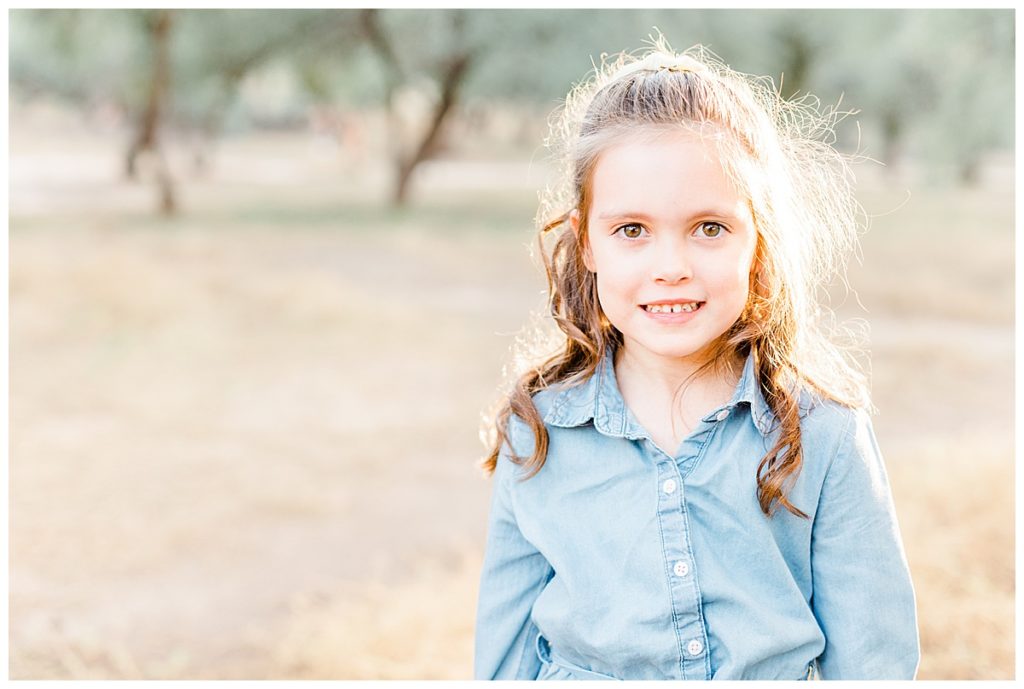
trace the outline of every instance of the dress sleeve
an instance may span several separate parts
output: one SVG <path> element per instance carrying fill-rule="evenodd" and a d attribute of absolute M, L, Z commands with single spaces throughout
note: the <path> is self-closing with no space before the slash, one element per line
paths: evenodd
<path fill-rule="evenodd" d="M 542 666 L 536 651 L 538 630 L 530 618 L 533 604 L 554 573 L 548 561 L 523 535 L 519 528 L 512 504 L 511 484 L 517 480 L 518 466 L 509 461 L 507 444 L 499 455 L 494 475 L 486 545 L 481 576 L 475 628 L 474 679 L 536 679 Z"/>
<path fill-rule="evenodd" d="M 888 479 L 869 417 L 863 410 L 852 411 L 824 481 L 812 531 L 811 558 L 813 582 L 812 608 L 827 641 L 817 664 L 823 679 L 912 679 L 916 676 L 920 653 L 914 592 L 895 514 Z"/>

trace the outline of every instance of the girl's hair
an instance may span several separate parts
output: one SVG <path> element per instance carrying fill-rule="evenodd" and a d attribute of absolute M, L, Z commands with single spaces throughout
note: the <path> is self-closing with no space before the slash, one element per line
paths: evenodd
<path fill-rule="evenodd" d="M 549 437 L 532 395 L 555 384 L 576 385 L 590 377 L 608 350 L 620 346 L 623 336 L 604 317 L 598 300 L 595 276 L 585 268 L 581 249 L 586 241 L 591 179 L 600 154 L 614 141 L 644 133 L 680 127 L 714 143 L 725 171 L 749 203 L 758 235 L 748 300 L 738 320 L 713 345 L 715 355 L 707 365 L 731 365 L 752 354 L 757 384 L 778 421 L 780 434 L 757 468 L 757 494 L 762 512 L 771 517 L 777 502 L 796 515 L 807 517 L 785 497 L 802 465 L 799 396 L 801 390 L 851 406 L 868 405 L 865 379 L 850 353 L 831 342 L 832 312 L 817 305 L 816 292 L 844 273 L 846 255 L 856 246 L 858 205 L 853 196 L 852 179 L 845 157 L 833 148 L 832 126 L 841 118 L 834 110 L 821 114 L 814 99 L 782 100 L 770 79 L 738 74 L 700 46 L 675 55 L 660 36 L 647 53 L 639 57 L 624 53 L 603 62 L 589 81 L 576 85 L 553 120 L 547 145 L 562 159 L 561 187 L 546 190 L 538 216 L 538 246 L 547 273 L 549 310 L 560 332 L 557 352 L 527 368 L 498 407 L 485 469 L 493 473 L 501 446 L 508 441 L 510 415 L 516 414 L 531 430 L 535 441 L 531 457 L 510 457 L 528 469 L 527 479 L 540 470 L 546 458 Z M 578 232 L 571 229 L 570 214 L 578 211 Z"/>

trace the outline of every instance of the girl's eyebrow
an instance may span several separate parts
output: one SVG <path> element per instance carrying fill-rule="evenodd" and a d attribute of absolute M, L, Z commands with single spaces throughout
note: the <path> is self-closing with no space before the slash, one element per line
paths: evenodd
<path fill-rule="evenodd" d="M 642 220 L 647 222 L 651 221 L 653 217 L 643 212 L 637 211 L 630 211 L 608 210 L 597 215 L 598 220 L 612 220 L 629 218 Z M 725 210 L 716 208 L 707 208 L 690 214 L 690 219 L 701 217 L 710 217 L 726 219 L 737 219 L 735 212 Z"/>
<path fill-rule="evenodd" d="M 652 217 L 642 212 L 632 211 L 623 211 L 613 210 L 611 211 L 606 211 L 598 215 L 598 219 L 603 220 L 607 220 L 629 218 L 634 218 L 647 221 L 651 220 Z"/>

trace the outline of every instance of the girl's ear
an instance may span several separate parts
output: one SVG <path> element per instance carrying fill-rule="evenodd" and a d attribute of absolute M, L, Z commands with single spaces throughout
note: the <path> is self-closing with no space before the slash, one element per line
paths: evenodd
<path fill-rule="evenodd" d="M 596 273 L 590 246 L 589 237 L 589 232 L 581 244 L 583 263 L 589 272 Z M 573 209 L 569 215 L 569 219 L 572 230 L 576 236 L 578 244 L 580 241 L 580 215 L 578 209 Z"/>

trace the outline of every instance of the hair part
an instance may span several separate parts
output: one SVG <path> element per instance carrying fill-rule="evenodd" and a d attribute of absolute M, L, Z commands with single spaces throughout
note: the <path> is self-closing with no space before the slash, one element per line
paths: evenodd
<path fill-rule="evenodd" d="M 842 117 L 835 111 L 820 112 L 812 96 L 796 101 L 782 99 L 770 79 L 736 73 L 700 45 L 676 55 L 661 36 L 643 56 L 621 53 L 596 68 L 592 78 L 574 87 L 551 123 L 551 133 L 545 143 L 561 161 L 561 185 L 546 192 L 538 212 L 538 248 L 547 278 L 548 309 L 558 330 L 557 348 L 526 367 L 499 405 L 483 467 L 493 473 L 502 446 L 508 443 L 511 460 L 528 468 L 526 479 L 536 474 L 546 461 L 548 435 L 532 395 L 553 385 L 577 385 L 591 376 L 606 353 L 622 344 L 622 335 L 608 322 L 599 305 L 595 276 L 583 265 L 592 177 L 601 153 L 625 136 L 655 136 L 667 129 L 682 128 L 714 143 L 725 172 L 749 202 L 757 236 L 748 300 L 738 320 L 712 345 L 713 356 L 700 370 L 751 355 L 758 386 L 778 422 L 778 437 L 757 468 L 757 496 L 763 513 L 770 517 L 779 504 L 797 516 L 808 517 L 786 498 L 803 465 L 799 402 L 801 390 L 851 406 L 868 406 L 866 379 L 854 361 L 854 348 L 843 349 L 835 342 L 832 312 L 819 305 L 818 291 L 838 276 L 843 280 L 846 256 L 856 245 L 859 212 L 847 159 L 830 145 L 833 127 Z M 518 416 L 534 434 L 534 449 L 529 457 L 516 456 L 509 441 L 510 416 Z M 574 232 L 569 219 L 578 212 L 578 226 Z"/>

